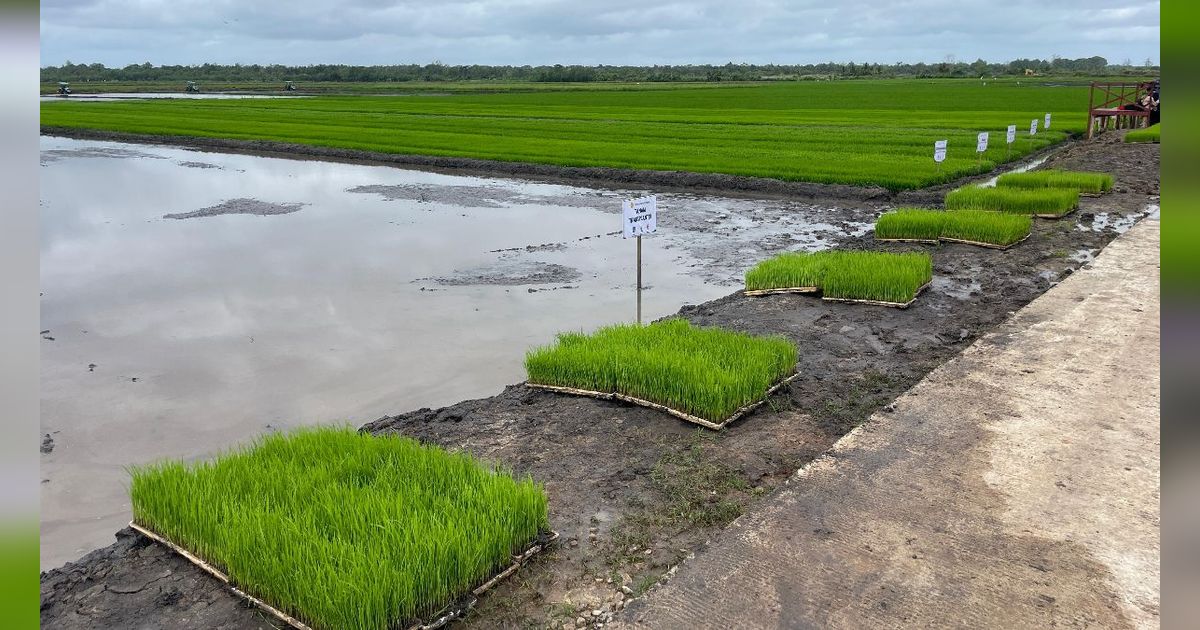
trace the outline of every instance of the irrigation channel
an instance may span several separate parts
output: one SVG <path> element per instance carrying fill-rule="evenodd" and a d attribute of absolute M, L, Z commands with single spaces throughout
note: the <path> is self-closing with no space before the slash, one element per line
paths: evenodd
<path fill-rule="evenodd" d="M 869 222 L 896 201 L 798 201 L 661 194 L 659 234 L 646 240 L 649 316 L 679 313 L 696 324 L 789 337 L 800 345 L 800 375 L 763 407 L 718 435 L 649 409 L 531 390 L 518 384 L 523 350 L 563 330 L 631 319 L 632 248 L 614 235 L 620 199 L 647 191 L 605 190 L 339 164 L 43 138 L 43 329 L 43 426 L 56 446 L 43 457 L 43 566 L 50 568 L 106 543 L 127 517 L 121 466 L 163 456 L 203 457 L 268 429 L 341 419 L 377 432 L 395 431 L 512 467 L 544 483 L 561 544 L 484 597 L 467 627 L 600 623 L 715 536 L 737 515 L 766 500 L 794 471 L 1001 321 L 1082 265 L 1123 230 L 1158 208 L 1158 145 L 1126 145 L 1111 134 L 1050 155 L 1045 166 L 1110 172 L 1117 178 L 1113 193 L 1081 201 L 1080 209 L 1062 220 L 1037 220 L 1030 238 L 1007 252 L 956 244 L 874 243 Z M 267 628 L 268 622 L 181 558 L 125 529 L 115 543 L 42 575 L 42 624 L 48 627 Z M 907 310 L 831 303 L 803 295 L 744 297 L 739 282 L 744 269 L 781 250 L 833 246 L 934 253 L 934 284 Z"/>

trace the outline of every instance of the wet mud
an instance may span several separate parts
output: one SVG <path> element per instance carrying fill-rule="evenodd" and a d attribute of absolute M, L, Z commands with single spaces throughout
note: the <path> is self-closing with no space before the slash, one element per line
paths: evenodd
<path fill-rule="evenodd" d="M 77 149 L 57 149 L 40 151 L 40 161 L 43 165 L 69 158 L 95 158 L 118 159 L 163 159 L 161 156 L 146 152 L 133 149 L 114 147 L 88 147 Z"/>
<path fill-rule="evenodd" d="M 1048 166 L 1112 172 L 1118 181 L 1114 193 L 1081 201 L 1081 210 L 1062 220 L 1036 220 L 1029 240 L 1005 252 L 959 244 L 926 245 L 874 242 L 868 230 L 876 210 L 861 208 L 862 190 L 828 210 L 828 224 L 844 232 L 836 239 L 842 247 L 892 251 L 930 251 L 934 258 L 934 284 L 907 310 L 826 302 L 806 295 L 742 296 L 740 289 L 713 301 L 683 307 L 677 314 L 700 326 L 716 326 L 756 334 L 783 334 L 800 346 L 799 377 L 771 398 L 768 404 L 719 433 L 709 432 L 655 411 L 614 402 L 559 395 L 514 384 L 493 397 L 387 415 L 361 428 L 372 433 L 398 433 L 453 449 L 461 449 L 541 481 L 549 494 L 551 527 L 561 534 L 560 544 L 488 594 L 461 627 L 529 627 L 593 625 L 611 617 L 690 554 L 701 549 L 738 515 L 764 500 L 798 468 L 818 456 L 844 434 L 887 405 L 934 369 L 1085 263 L 1070 253 L 1101 250 L 1124 225 L 1156 210 L 1160 156 L 1157 145 L 1122 145 L 1117 137 L 1076 144 L 1046 161 Z M 194 568 L 130 532 L 121 531 L 115 544 L 42 575 L 42 622 L 45 627 L 74 628 L 94 627 L 261 628 L 264 620 Z M 724 264 L 741 269 L 776 248 L 801 247 L 785 238 L 768 246 L 743 245 L 711 264 L 711 274 Z M 758 229 L 751 212 L 742 227 L 734 217 L 692 227 L 697 230 Z M 724 270 L 723 278 L 737 277 L 737 271 Z"/>
<path fill-rule="evenodd" d="M 294 213 L 302 209 L 306 203 L 276 203 L 246 198 L 237 198 L 228 200 L 216 205 L 189 212 L 164 214 L 163 219 L 176 219 L 178 220 L 225 215 L 245 215 L 268 216 Z"/>
<path fill-rule="evenodd" d="M 500 261 L 502 262 L 474 269 L 459 271 L 452 276 L 426 279 L 442 286 L 466 286 L 491 285 L 512 286 L 568 283 L 579 279 L 581 275 L 577 269 L 558 264 L 530 261 Z"/>

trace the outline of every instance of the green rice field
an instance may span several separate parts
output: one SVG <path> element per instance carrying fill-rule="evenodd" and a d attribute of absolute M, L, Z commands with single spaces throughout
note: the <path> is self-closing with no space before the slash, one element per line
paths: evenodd
<path fill-rule="evenodd" d="M 1067 214 L 1078 205 L 1079 191 L 1053 188 L 1032 189 L 969 186 L 950 191 L 945 198 L 945 206 L 947 210 L 982 210 L 1041 216 L 1061 216 Z"/>
<path fill-rule="evenodd" d="M 1005 174 L 998 177 L 996 186 L 1003 187 L 1034 189 L 1051 188 L 1062 188 L 1076 190 L 1082 193 L 1091 193 L 1096 194 L 1106 192 L 1112 189 L 1113 177 L 1107 173 L 1063 171 L 1059 170 L 1048 169 L 1042 170 Z"/>
<path fill-rule="evenodd" d="M 744 406 L 762 399 L 771 386 L 793 373 L 798 357 L 796 345 L 781 337 L 758 337 L 718 329 L 693 327 L 685 319 L 671 319 L 647 325 L 616 325 L 602 328 L 591 334 L 561 332 L 552 344 L 530 350 L 525 357 L 529 383 L 565 387 L 604 393 L 618 393 L 665 406 L 716 423 L 722 422 Z"/>
<path fill-rule="evenodd" d="M 992 169 L 999 162 L 1018 158 L 1084 131 L 1088 88 L 1007 81 L 986 85 L 974 80 L 815 81 L 723 86 L 624 86 L 620 89 L 438 93 L 403 96 L 327 96 L 229 100 L 155 100 L 112 102 L 48 101 L 41 103 L 41 123 L 47 126 L 96 129 L 130 133 L 278 141 L 386 153 L 473 158 L 582 167 L 606 167 L 729 174 L 809 182 L 883 186 L 892 189 L 912 189 Z M 1052 128 L 1031 136 L 1023 130 L 1008 153 L 1002 138 L 1006 125 L 1015 124 L 1022 129 L 1048 112 L 1054 115 Z M 975 136 L 979 131 L 990 131 L 995 141 L 977 163 Z M 934 140 L 949 139 L 948 157 L 939 170 L 932 158 Z"/>
<path fill-rule="evenodd" d="M 950 239 L 1005 246 L 1018 242 L 1030 233 L 1032 222 L 1031 216 L 978 210 L 961 210 L 947 211 L 913 208 L 902 208 L 883 214 L 878 220 L 875 227 L 875 238 L 880 239 L 923 240 L 932 241 Z"/>
<path fill-rule="evenodd" d="M 921 287 L 932 279 L 932 259 L 926 253 L 898 253 L 859 251 L 827 250 L 813 253 L 789 252 L 762 262 L 746 272 L 746 289 L 752 291 L 816 286 L 826 298 L 877 301 L 895 303 L 905 303 L 912 300 Z"/>
<path fill-rule="evenodd" d="M 1127 132 L 1124 138 L 1124 142 L 1129 143 L 1139 143 L 1143 142 L 1156 143 L 1160 143 L 1160 124 L 1156 124 L 1147 128 L 1141 129 L 1135 129 Z"/>
<path fill-rule="evenodd" d="M 506 566 L 548 526 L 547 499 L 540 485 L 483 466 L 464 453 L 451 453 L 398 436 L 376 437 L 341 428 L 316 428 L 262 437 L 251 445 L 227 453 L 211 461 L 188 463 L 170 461 L 133 469 L 130 492 L 135 520 L 221 569 L 238 587 L 317 629 L 408 627 L 414 620 L 435 613 Z"/>

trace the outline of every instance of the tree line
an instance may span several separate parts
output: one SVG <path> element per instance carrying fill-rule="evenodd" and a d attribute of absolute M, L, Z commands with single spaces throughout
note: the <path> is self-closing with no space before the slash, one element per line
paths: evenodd
<path fill-rule="evenodd" d="M 335 64 L 297 66 L 248 64 L 154 65 L 148 62 L 111 69 L 100 63 L 78 64 L 68 61 L 62 65 L 41 67 L 41 81 L 46 82 L 214 81 L 225 82 L 384 82 L 481 80 L 547 82 L 642 81 L 647 82 L 700 81 L 812 80 L 831 78 L 883 77 L 903 78 L 968 77 L 1027 74 L 1077 76 L 1118 75 L 1141 75 L 1159 70 L 1148 59 L 1139 66 L 1126 61 L 1111 65 L 1105 57 L 1034 59 L 1018 59 L 1005 63 L 993 63 L 978 59 L 973 62 L 956 61 L 950 56 L 938 63 L 877 63 L 759 64 L 619 66 L 548 65 L 534 66 L 448 65 L 443 63 L 363 66 Z"/>

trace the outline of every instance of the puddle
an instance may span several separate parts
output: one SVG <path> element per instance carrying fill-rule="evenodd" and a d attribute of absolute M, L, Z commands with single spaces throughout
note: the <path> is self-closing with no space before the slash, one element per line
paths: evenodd
<path fill-rule="evenodd" d="M 961 278 L 935 274 L 931 282 L 931 290 L 945 294 L 960 300 L 967 300 L 981 292 L 982 286 L 976 278 Z M 975 269 L 972 274 L 982 271 L 981 269 Z"/>
<path fill-rule="evenodd" d="M 1125 232 L 1142 218 L 1147 217 L 1157 216 L 1159 209 L 1159 204 L 1148 204 L 1137 213 L 1113 216 L 1106 212 L 1098 212 L 1092 215 L 1090 222 L 1086 222 L 1085 217 L 1081 217 L 1076 226 L 1076 230 L 1083 231 L 1103 232 L 1109 230 L 1120 234 Z"/>
<path fill-rule="evenodd" d="M 330 422 L 360 424 L 385 415 L 491 395 L 523 378 L 523 356 L 528 347 L 549 343 L 557 332 L 631 321 L 635 312 L 635 242 L 620 238 L 620 198 L 643 196 L 647 190 L 599 190 L 494 178 L 465 177 L 384 167 L 195 152 L 184 149 L 42 137 L 41 194 L 41 330 L 52 330 L 53 341 L 41 340 L 42 434 L 54 434 L 55 449 L 42 456 L 42 567 L 56 566 L 110 542 L 112 534 L 129 520 L 125 467 L 166 457 L 203 458 L 271 429 Z M 659 232 L 643 240 L 645 317 L 650 320 L 735 291 L 746 268 L 779 251 L 833 247 L 844 235 L 869 230 L 878 208 L 842 209 L 797 202 L 675 194 L 659 196 Z M 204 217 L 198 220 L 166 220 L 162 217 Z"/>
<path fill-rule="evenodd" d="M 1001 173 L 1001 175 L 1005 174 L 1026 172 L 1039 166 L 1045 162 L 1050 156 L 1046 155 Z M 981 187 L 994 187 L 996 184 L 1000 175 L 996 176 L 978 185 Z"/>

